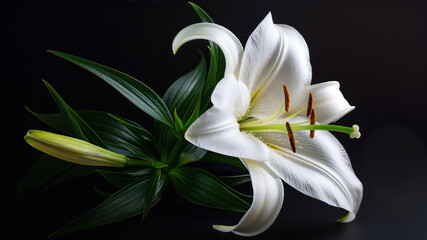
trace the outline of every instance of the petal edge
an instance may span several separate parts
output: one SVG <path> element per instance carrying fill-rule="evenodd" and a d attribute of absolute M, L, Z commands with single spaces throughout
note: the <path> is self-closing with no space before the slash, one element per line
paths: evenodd
<path fill-rule="evenodd" d="M 240 69 L 240 64 L 243 53 L 243 48 L 240 42 L 236 36 L 230 31 L 224 27 L 217 24 L 211 23 L 197 23 L 186 27 L 179 32 L 175 37 L 172 44 L 172 48 L 174 55 L 182 45 L 187 42 L 192 40 L 199 39 L 203 39 L 212 41 L 216 43 L 221 49 L 224 54 L 226 60 L 226 64 L 225 75 L 229 74 L 233 74 L 236 76 L 238 76 Z"/>
<path fill-rule="evenodd" d="M 284 195 L 284 189 L 280 178 L 270 171 L 264 163 L 246 159 L 242 159 L 249 171 L 251 178 L 253 189 L 253 201 L 250 208 L 241 219 L 237 225 L 232 226 L 214 225 L 214 228 L 219 231 L 228 232 L 232 232 L 238 235 L 245 236 L 255 236 L 267 230 L 275 220 L 280 212 L 283 203 Z"/>

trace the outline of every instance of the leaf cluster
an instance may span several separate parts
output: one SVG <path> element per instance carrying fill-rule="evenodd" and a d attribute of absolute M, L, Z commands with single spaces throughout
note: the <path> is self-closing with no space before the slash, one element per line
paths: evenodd
<path fill-rule="evenodd" d="M 60 160 L 48 155 L 44 155 L 34 163 L 20 183 L 18 191 L 23 192 L 42 186 L 46 189 L 63 181 L 90 174 L 98 174 L 118 190 L 112 193 L 106 193 L 96 188 L 96 192 L 107 198 L 98 205 L 52 234 L 54 236 L 120 221 L 136 215 L 147 216 L 151 208 L 158 203 L 166 190 L 171 187 L 183 197 L 193 203 L 208 207 L 243 212 L 250 207 L 251 197 L 236 191 L 231 187 L 250 181 L 248 174 L 239 176 L 217 177 L 205 169 L 189 165 L 194 162 L 201 161 L 221 163 L 245 169 L 238 159 L 206 151 L 187 142 L 184 137 L 185 130 L 210 106 L 210 97 L 215 86 L 224 75 L 225 61 L 219 46 L 211 42 L 209 46 L 209 61 L 201 54 L 201 60 L 194 69 L 176 80 L 161 98 L 145 84 L 126 74 L 98 63 L 66 53 L 55 51 L 49 52 L 86 70 L 105 81 L 141 110 L 155 119 L 152 133 L 142 126 L 124 117 L 102 111 L 90 110 L 73 110 L 47 81 L 43 81 L 61 111 L 53 114 L 41 114 L 27 108 L 33 115 L 46 124 L 60 132 L 127 156 L 135 161 L 143 161 L 148 163 L 138 167 L 111 168 L 83 166 Z M 214 22 L 199 6 L 190 3 L 203 22 Z"/>

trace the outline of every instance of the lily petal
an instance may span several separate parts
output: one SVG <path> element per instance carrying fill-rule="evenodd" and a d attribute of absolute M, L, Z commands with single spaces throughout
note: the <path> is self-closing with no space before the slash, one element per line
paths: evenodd
<path fill-rule="evenodd" d="M 316 109 L 316 121 L 322 124 L 329 124 L 338 120 L 344 116 L 348 113 L 355 109 L 355 107 L 350 105 L 343 95 L 340 90 L 340 86 L 339 82 L 335 81 L 329 81 L 322 83 L 311 85 L 309 91 L 312 93 L 314 101 L 313 107 Z M 308 97 L 302 103 L 298 108 L 302 108 L 306 105 Z"/>
<path fill-rule="evenodd" d="M 297 105 L 304 99 L 311 81 L 312 74 L 307 44 L 298 31 L 291 27 L 286 25 L 278 25 L 273 23 L 271 13 L 269 13 L 250 36 L 245 47 L 245 51 L 243 56 L 239 81 L 244 81 L 251 93 L 252 96 L 256 96 L 253 100 L 250 116 L 259 118 L 263 118 L 269 116 L 276 111 L 283 102 L 283 95 L 282 84 L 285 84 L 289 90 L 291 102 L 291 109 Z"/>
<path fill-rule="evenodd" d="M 333 135 L 327 131 L 316 131 L 314 139 L 310 139 L 308 132 L 304 131 L 300 132 L 294 132 L 296 141 L 297 151 L 293 154 L 287 139 L 287 134 L 277 133 L 259 133 L 260 137 L 271 144 L 274 154 L 271 154 L 272 158 L 265 164 L 269 167 L 288 184 L 305 194 L 334 206 L 348 210 L 350 213 L 344 222 L 352 221 L 359 208 L 362 199 L 363 191 L 363 187 L 361 183 L 354 173 L 348 156 L 343 147 Z"/>
<path fill-rule="evenodd" d="M 240 68 L 240 63 L 242 56 L 243 52 L 243 48 L 240 42 L 236 36 L 232 32 L 225 28 L 219 25 L 212 23 L 198 23 L 186 27 L 179 32 L 174 39 L 172 45 L 172 49 L 174 53 L 185 43 L 192 40 L 199 39 L 204 39 L 212 41 L 216 43 L 221 49 L 224 55 L 226 62 L 225 75 L 229 74 L 233 74 L 236 76 L 238 76 Z"/>
<path fill-rule="evenodd" d="M 246 86 L 242 82 L 238 82 L 234 76 L 235 75 L 228 75 L 217 84 L 211 96 L 211 101 L 213 105 L 225 111 L 228 111 L 233 114 L 236 119 L 239 119 L 246 113 L 250 103 L 250 97 L 249 92 Z"/>
<path fill-rule="evenodd" d="M 245 86 L 241 83 L 237 82 L 233 75 L 229 75 L 229 77 L 222 80 L 218 83 L 212 95 L 211 99 L 213 106 L 200 116 L 189 128 L 185 134 L 185 138 L 191 143 L 199 147 L 222 154 L 242 158 L 247 158 L 251 157 L 263 162 L 268 159 L 270 151 L 264 143 L 255 137 L 249 134 L 240 131 L 237 120 L 248 108 L 250 96 Z"/>
<path fill-rule="evenodd" d="M 231 231 L 236 234 L 244 236 L 253 236 L 261 233 L 271 226 L 277 217 L 281 209 L 284 197 L 284 192 L 283 185 L 280 178 L 273 173 L 266 167 L 264 163 L 247 159 L 242 160 L 245 164 L 249 171 L 253 188 L 253 201 L 250 208 L 241 219 L 237 225 L 232 226 L 214 225 L 215 229 L 220 231 L 227 232 Z"/>

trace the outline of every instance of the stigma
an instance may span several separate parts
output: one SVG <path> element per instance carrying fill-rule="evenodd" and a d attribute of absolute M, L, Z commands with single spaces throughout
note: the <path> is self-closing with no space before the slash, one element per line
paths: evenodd
<path fill-rule="evenodd" d="M 359 126 L 355 124 L 351 127 L 353 128 L 353 132 L 350 134 L 350 138 L 355 139 L 353 138 L 359 139 L 361 136 L 361 134 L 359 130 Z"/>

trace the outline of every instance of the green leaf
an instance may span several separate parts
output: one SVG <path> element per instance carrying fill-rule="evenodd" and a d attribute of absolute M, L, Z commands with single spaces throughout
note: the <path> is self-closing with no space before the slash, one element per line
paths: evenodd
<path fill-rule="evenodd" d="M 61 111 L 66 115 L 72 126 L 73 132 L 75 136 L 81 139 L 101 147 L 106 148 L 106 146 L 102 140 L 99 137 L 85 121 L 65 102 L 53 88 L 50 84 L 43 80 L 43 81 L 54 99 Z"/>
<path fill-rule="evenodd" d="M 115 115 L 109 114 L 109 115 L 130 131 L 138 137 L 138 143 L 129 145 L 125 143 L 127 147 L 131 146 L 135 149 L 139 149 L 138 155 L 143 157 L 147 157 L 152 160 L 166 160 L 167 154 L 163 147 L 159 143 L 157 139 L 149 132 L 142 127 L 134 124 L 123 118 Z"/>
<path fill-rule="evenodd" d="M 207 152 L 203 158 L 202 160 L 207 162 L 222 163 L 232 165 L 238 167 L 242 169 L 247 170 L 246 168 L 238 158 L 228 156 L 212 152 Z"/>
<path fill-rule="evenodd" d="M 183 136 L 185 131 L 183 124 L 177 113 L 176 109 L 175 107 L 174 113 L 175 125 L 175 129 L 174 131 L 175 135 L 178 139 L 182 139 Z"/>
<path fill-rule="evenodd" d="M 179 157 L 179 158 L 176 168 L 180 167 L 193 162 L 198 161 L 203 158 L 207 151 L 194 145 L 190 144 L 187 144 L 183 149 Z"/>
<path fill-rule="evenodd" d="M 212 174 L 200 168 L 184 167 L 182 168 L 175 168 L 169 172 L 169 177 L 172 187 L 182 196 L 186 199 L 196 204 L 207 207 L 229 210 L 243 212 L 247 211 L 250 206 L 250 204 L 242 198 L 243 194 L 239 194 L 234 190 L 228 187 Z"/>
<path fill-rule="evenodd" d="M 95 192 L 98 196 L 98 197 L 104 200 L 105 199 L 106 199 L 112 195 L 113 193 L 103 191 L 98 188 L 99 187 L 93 186 L 94 193 Z"/>
<path fill-rule="evenodd" d="M 216 86 L 219 80 L 217 76 L 218 76 L 218 63 L 216 58 L 216 54 L 213 52 L 212 48 L 209 47 L 210 55 L 210 63 L 209 68 L 204 86 L 202 93 L 201 102 L 201 111 L 205 111 L 208 107 L 210 105 L 212 93 Z"/>
<path fill-rule="evenodd" d="M 137 181 L 142 181 L 150 179 L 155 169 L 151 168 L 146 168 L 144 169 L 137 170 L 131 169 L 124 169 L 120 171 L 98 170 L 97 171 L 102 177 L 110 183 L 118 188 L 122 188 L 131 183 Z"/>
<path fill-rule="evenodd" d="M 89 174 L 94 172 L 96 168 L 91 166 L 87 166 L 75 164 L 73 166 L 57 175 L 57 176 L 49 181 L 44 190 L 46 190 L 56 185 L 65 181 L 85 176 Z M 64 160 L 56 159 L 58 161 L 62 161 Z"/>
<path fill-rule="evenodd" d="M 226 184 L 231 187 L 235 187 L 249 182 L 251 181 L 250 175 L 248 174 L 242 174 L 244 175 L 227 176 L 223 176 L 217 177 Z"/>
<path fill-rule="evenodd" d="M 149 155 L 154 159 L 161 158 L 161 156 L 166 154 L 159 144 L 149 132 L 137 124 L 129 120 L 119 116 L 100 111 L 86 110 L 75 111 L 93 130 L 103 141 L 109 150 L 125 155 L 129 157 L 138 158 L 142 156 L 129 150 L 129 147 L 137 147 L 147 155 Z M 44 114 L 37 113 L 27 108 L 33 115 L 46 124 L 57 130 L 65 133 L 68 135 L 74 135 L 72 129 L 66 116 L 64 113 Z M 156 153 L 159 152 L 160 156 Z"/>
<path fill-rule="evenodd" d="M 154 161 L 151 163 L 155 168 L 159 168 L 158 169 L 167 167 L 169 166 L 165 163 L 158 161 Z"/>
<path fill-rule="evenodd" d="M 105 81 L 113 87 L 125 97 L 143 111 L 157 120 L 173 128 L 174 124 L 173 119 L 166 105 L 160 97 L 150 88 L 146 85 L 132 77 L 109 67 L 96 63 L 92 61 L 69 54 L 56 51 L 47 51 L 75 64 L 92 73 Z"/>
<path fill-rule="evenodd" d="M 191 2 L 188 3 L 192 5 L 192 6 L 203 22 L 206 22 L 213 23 L 213 21 L 211 17 L 201 8 L 197 5 Z"/>
<path fill-rule="evenodd" d="M 120 221 L 142 213 L 143 208 L 146 197 L 145 196 L 150 179 L 137 181 L 130 184 L 124 187 L 105 200 L 95 207 L 76 219 L 61 228 L 48 237 L 54 236 L 99 226 Z"/>
<path fill-rule="evenodd" d="M 205 79 L 206 73 L 206 63 L 202 54 L 201 59 L 197 66 L 190 72 L 180 77 L 168 88 L 163 97 L 164 101 L 169 107 L 170 111 L 174 111 L 176 109 L 178 115 L 182 122 L 186 123 L 184 127 L 189 127 L 188 123 L 189 119 L 195 120 L 198 116 L 199 111 L 197 109 L 199 105 L 201 93 Z M 176 145 L 179 138 L 175 135 L 179 134 L 177 131 L 173 132 L 161 124 L 157 120 L 154 123 L 154 131 L 160 143 L 161 143 L 165 150 L 170 151 Z M 181 136 L 184 132 L 182 130 Z"/>
<path fill-rule="evenodd" d="M 30 109 L 29 107 L 25 106 L 26 109 L 33 115 L 42 122 L 51 127 L 66 134 L 67 135 L 75 136 L 73 132 L 73 128 L 68 119 L 65 113 L 62 112 L 50 114 L 46 114 L 38 113 Z M 81 116 L 81 111 L 77 113 Z"/>
<path fill-rule="evenodd" d="M 145 200 L 143 204 L 143 209 L 142 213 L 143 215 L 143 219 L 148 215 L 149 211 L 154 204 L 155 198 L 155 197 L 161 190 L 162 189 L 166 179 L 165 175 L 163 175 L 161 170 L 160 169 L 156 169 L 153 174 L 151 178 L 149 183 L 147 184 L 147 188 L 145 194 Z"/>
<path fill-rule="evenodd" d="M 18 192 L 22 193 L 35 188 L 47 182 L 62 172 L 68 169 L 75 164 L 57 159 L 49 155 L 44 155 L 38 159 L 29 169 L 21 180 L 18 186 Z"/>
<path fill-rule="evenodd" d="M 196 105 L 193 111 L 193 112 L 187 121 L 184 125 L 184 129 L 188 129 L 189 126 L 199 117 L 200 111 L 200 106 L 201 100 L 200 98 Z"/>
<path fill-rule="evenodd" d="M 173 83 L 164 94 L 163 99 L 169 108 L 171 112 L 175 110 L 182 121 L 186 122 L 192 113 L 200 97 L 202 91 L 206 76 L 206 63 L 203 54 L 199 63 L 193 70 L 182 76 Z"/>
<path fill-rule="evenodd" d="M 34 162 L 32 166 L 28 169 L 26 173 L 19 183 L 17 190 L 18 193 L 23 193 L 38 187 L 45 185 L 44 190 L 66 180 L 86 175 L 94 171 L 93 167 L 78 165 L 65 161 L 56 158 L 49 155 L 42 155 L 39 159 Z"/>

